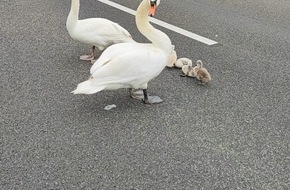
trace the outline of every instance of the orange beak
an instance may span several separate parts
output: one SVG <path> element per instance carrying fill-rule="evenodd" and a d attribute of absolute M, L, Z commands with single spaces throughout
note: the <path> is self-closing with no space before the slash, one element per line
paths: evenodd
<path fill-rule="evenodd" d="M 156 9 L 157 8 L 156 4 L 152 5 L 151 4 L 149 12 L 149 16 L 153 17 L 155 15 Z"/>

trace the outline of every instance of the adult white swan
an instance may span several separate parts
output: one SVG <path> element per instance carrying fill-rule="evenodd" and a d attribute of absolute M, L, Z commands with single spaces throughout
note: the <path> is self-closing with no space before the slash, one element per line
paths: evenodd
<path fill-rule="evenodd" d="M 143 90 L 144 98 L 144 103 L 152 104 L 153 103 L 159 103 L 163 101 L 158 97 L 148 96 L 147 91 L 147 83 L 160 74 L 167 64 L 169 56 L 172 50 L 172 46 L 171 41 L 166 34 L 154 28 L 149 22 L 148 14 L 150 10 L 150 15 L 154 14 L 157 6 L 160 2 L 160 0 L 143 0 L 137 9 L 136 18 L 136 24 L 138 29 L 146 38 L 152 42 L 151 44 L 137 43 L 123 43 L 112 45 L 106 49 L 90 69 L 91 76 L 87 81 L 80 83 L 72 93 L 77 94 L 92 94 L 104 90 L 110 90 L 122 88 L 129 88 L 137 89 L 139 88 Z"/>
<path fill-rule="evenodd" d="M 79 58 L 85 60 L 93 60 L 95 57 L 95 46 L 100 50 L 102 50 L 113 44 L 118 43 L 125 42 L 129 42 L 133 41 L 131 36 L 127 30 L 122 27 L 118 24 L 107 19 L 101 18 L 90 18 L 82 20 L 79 20 L 79 10 L 80 4 L 79 0 L 71 0 L 71 7 L 70 12 L 67 18 L 66 27 L 68 31 L 70 36 L 75 40 L 79 41 L 86 44 L 92 45 L 92 55 L 84 55 Z"/>

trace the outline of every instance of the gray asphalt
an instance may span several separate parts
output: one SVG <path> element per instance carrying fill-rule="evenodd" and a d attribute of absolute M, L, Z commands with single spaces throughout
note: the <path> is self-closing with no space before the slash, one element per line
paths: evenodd
<path fill-rule="evenodd" d="M 281 0 L 246 1 L 188 0 L 163 0 L 158 8 L 156 18 L 214 40 L 219 41 L 219 45 L 209 46 L 155 25 L 169 36 L 176 47 L 178 57 L 187 57 L 193 60 L 202 59 L 214 79 L 208 86 L 200 86 L 193 78 L 180 78 L 181 71 L 177 69 L 166 69 L 149 84 L 149 93 L 160 95 L 166 101 L 159 105 L 148 106 L 130 98 L 126 89 L 101 92 L 95 95 L 73 95 L 69 93 L 81 82 L 88 79 L 90 64 L 79 60 L 79 55 L 88 51 L 90 47 L 72 40 L 65 29 L 65 24 L 70 6 L 70 1 L 49 0 L 51 1 L 25 0 L 20 1 L 2 0 L 0 5 L 1 25 L 1 58 L 0 63 L 1 74 L 0 145 L 1 149 L 0 166 L 0 189 L 6 190 L 15 189 L 48 189 L 52 190 L 101 189 L 136 190 L 147 189 L 175 189 L 202 190 L 224 189 L 285 190 L 290 188 L 290 94 L 290 13 L 290 2 Z M 147 41 L 136 29 L 133 16 L 94 0 L 81 1 L 80 18 L 97 17 L 104 17 L 119 23 L 130 31 L 136 41 L 143 42 Z M 139 1 L 125 0 L 113 0 L 135 10 Z M 106 111 L 104 107 L 115 103 L 116 108 Z"/>

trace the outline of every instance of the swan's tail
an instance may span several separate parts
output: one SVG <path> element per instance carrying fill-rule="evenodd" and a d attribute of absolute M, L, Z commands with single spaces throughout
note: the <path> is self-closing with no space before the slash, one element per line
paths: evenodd
<path fill-rule="evenodd" d="M 106 87 L 102 86 L 98 86 L 93 84 L 94 81 L 91 79 L 88 80 L 83 82 L 79 84 L 78 84 L 77 88 L 73 91 L 70 93 L 77 94 L 92 94 L 100 91 L 104 89 Z"/>

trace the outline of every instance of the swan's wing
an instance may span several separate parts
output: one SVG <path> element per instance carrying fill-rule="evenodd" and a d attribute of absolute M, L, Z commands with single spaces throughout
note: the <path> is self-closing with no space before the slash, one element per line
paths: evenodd
<path fill-rule="evenodd" d="M 78 36 L 78 40 L 82 41 L 82 42 L 90 44 L 93 41 L 95 41 L 102 45 L 106 46 L 109 44 L 117 43 L 132 40 L 130 35 L 128 31 L 119 25 L 118 24 L 106 19 L 100 18 L 89 18 L 91 19 L 79 20 L 75 32 Z"/>
<path fill-rule="evenodd" d="M 153 47 L 149 48 L 145 46 L 138 49 L 131 46 L 132 48 L 128 51 L 115 57 L 109 60 L 100 67 L 91 73 L 93 78 L 99 81 L 108 81 L 108 78 L 110 78 L 110 83 L 116 82 L 129 83 L 134 82 L 138 83 L 143 83 L 147 82 L 155 77 L 163 70 L 166 65 L 167 61 L 167 56 L 163 52 L 158 49 Z"/>
<path fill-rule="evenodd" d="M 123 43 L 119 44 L 115 44 L 107 48 L 101 55 L 93 65 L 90 70 L 91 75 L 92 74 L 98 69 L 109 62 L 113 59 L 118 56 L 126 53 L 132 51 L 132 49 L 142 48 L 142 44 L 136 43 Z"/>
<path fill-rule="evenodd" d="M 88 80 L 79 84 L 76 90 L 73 91 L 73 93 L 78 94 L 90 94 L 98 92 L 105 89 L 110 90 L 110 89 L 127 88 L 139 88 L 157 76 L 163 70 L 166 65 L 168 57 L 160 50 L 151 46 L 135 46 L 131 45 L 129 49 L 127 46 L 127 51 L 122 53 L 115 57 L 107 58 L 107 62 L 99 62 L 98 65 L 99 66 L 92 74 L 91 78 Z"/>
<path fill-rule="evenodd" d="M 124 34 L 125 36 L 132 37 L 130 33 L 124 28 L 122 27 L 117 23 L 114 23 L 113 21 L 113 26 L 115 26 L 117 30 L 118 30 Z"/>

